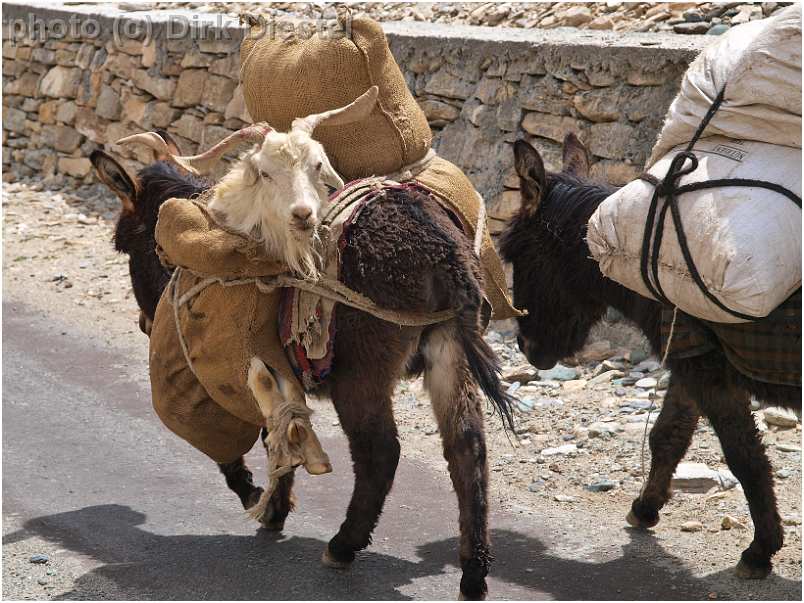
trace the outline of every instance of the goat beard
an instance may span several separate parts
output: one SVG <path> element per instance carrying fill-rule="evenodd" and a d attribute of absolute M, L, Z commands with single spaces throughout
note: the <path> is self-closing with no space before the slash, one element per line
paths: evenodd
<path fill-rule="evenodd" d="M 291 271 L 306 280 L 317 281 L 321 277 L 322 256 L 319 250 L 321 242 L 317 229 L 312 229 L 308 231 L 301 231 L 291 228 L 290 233 L 282 247 L 282 254 Z M 269 252 L 277 250 L 268 248 Z"/>

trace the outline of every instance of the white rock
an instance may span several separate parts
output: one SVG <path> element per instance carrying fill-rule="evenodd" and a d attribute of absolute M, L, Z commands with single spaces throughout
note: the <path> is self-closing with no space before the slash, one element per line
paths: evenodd
<path fill-rule="evenodd" d="M 717 471 L 708 467 L 703 463 L 679 463 L 672 479 L 671 488 L 676 491 L 691 493 L 706 493 L 713 488 L 721 490 L 727 490 L 736 486 L 740 482 L 727 470 Z"/>
<path fill-rule="evenodd" d="M 765 422 L 769 425 L 774 425 L 778 427 L 791 428 L 796 426 L 800 419 L 793 411 L 779 407 L 768 407 L 763 412 Z"/>
<path fill-rule="evenodd" d="M 646 377 L 638 380 L 634 385 L 639 388 L 648 389 L 655 388 L 658 383 L 656 379 L 652 377 Z"/>
<path fill-rule="evenodd" d="M 603 437 L 607 437 L 613 435 L 615 431 L 614 425 L 610 423 L 598 422 L 590 424 L 588 430 L 588 434 L 590 438 Z"/>
<path fill-rule="evenodd" d="M 702 523 L 698 521 L 689 521 L 681 524 L 681 531 L 688 532 L 698 532 L 702 531 L 703 527 Z"/>
<path fill-rule="evenodd" d="M 574 444 L 567 444 L 552 448 L 546 448 L 541 451 L 542 456 L 549 456 L 564 455 L 573 454 L 577 452 L 577 446 Z"/>

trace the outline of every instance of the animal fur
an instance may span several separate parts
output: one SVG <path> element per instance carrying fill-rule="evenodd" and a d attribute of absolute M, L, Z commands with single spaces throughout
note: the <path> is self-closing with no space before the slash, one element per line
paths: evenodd
<path fill-rule="evenodd" d="M 509 223 L 501 239 L 502 257 L 514 267 L 514 304 L 528 309 L 529 315 L 518 319 L 520 348 L 534 366 L 545 369 L 581 350 L 592 326 L 600 320 L 609 306 L 618 310 L 644 333 L 656 355 L 662 357 L 660 330 L 661 305 L 603 277 L 585 242 L 586 224 L 593 211 L 614 189 L 585 181 L 588 159 L 578 160 L 579 153 L 587 154 L 575 137 L 565 140 L 565 158 L 573 158 L 562 174 L 546 173 L 539 153 L 524 141 L 515 143 L 516 168 L 521 180 L 522 208 Z M 801 388 L 767 384 L 747 378 L 730 365 L 722 351 L 715 351 L 695 358 L 667 360 L 672 375 L 662 409 L 650 436 L 652 462 L 647 485 L 632 507 L 628 522 L 640 527 L 651 527 L 659 521 L 659 511 L 669 499 L 671 475 L 688 448 L 700 416 L 708 417 L 719 438 L 729 467 L 743 486 L 755 528 L 755 539 L 742 554 L 737 573 L 746 578 L 764 578 L 771 570 L 771 556 L 782 547 L 784 533 L 776 506 L 771 467 L 750 412 L 750 396 L 772 404 L 801 410 Z"/>
<path fill-rule="evenodd" d="M 392 396 L 396 382 L 412 367 L 424 372 L 426 386 L 430 392 L 460 510 L 461 596 L 482 599 L 487 589 L 485 578 L 491 561 L 487 524 L 487 488 L 488 476 L 481 400 L 474 383 L 479 384 L 509 426 L 511 422 L 511 399 L 502 389 L 496 357 L 482 338 L 481 269 L 472 249 L 472 241 L 461 231 L 456 220 L 428 195 L 393 193 L 370 204 L 355 221 L 342 256 L 342 282 L 386 308 L 430 312 L 456 308 L 459 317 L 429 328 L 400 327 L 340 304 L 335 309 L 338 331 L 334 341 L 335 360 L 333 371 L 319 393 L 330 395 L 350 444 L 356 483 L 343 525 L 327 546 L 325 558 L 345 566 L 369 543 L 393 480 L 400 452 L 392 408 Z M 280 530 L 291 506 L 292 473 L 282 477 L 271 499 L 263 525 Z M 242 501 L 254 503 L 260 494 L 245 494 L 246 484 L 234 480 L 247 474 L 238 467 L 226 474 L 231 488 L 234 484 Z M 152 278 L 152 270 L 141 270 L 143 259 L 132 263 L 132 283 Z M 134 284 L 153 295 L 141 308 L 155 307 L 158 297 L 158 283 Z M 134 197 L 130 203 L 151 207 L 154 214 L 165 197 L 145 201 Z M 138 239 L 154 235 L 142 229 L 129 231 Z M 141 256 L 143 248 L 132 241 L 129 248 Z"/>

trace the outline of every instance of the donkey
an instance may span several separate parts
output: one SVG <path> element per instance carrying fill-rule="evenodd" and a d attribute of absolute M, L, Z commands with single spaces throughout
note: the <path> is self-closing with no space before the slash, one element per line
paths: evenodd
<path fill-rule="evenodd" d="M 564 141 L 562 173 L 547 173 L 538 151 L 521 139 L 514 144 L 515 166 L 521 185 L 521 206 L 504 231 L 501 241 L 502 256 L 513 268 L 515 305 L 528 310 L 528 315 L 518 319 L 520 349 L 534 366 L 545 369 L 582 349 L 591 327 L 602 318 L 608 306 L 616 308 L 645 334 L 655 354 L 661 354 L 660 317 L 662 306 L 604 277 L 585 244 L 587 222 L 597 207 L 614 189 L 587 181 L 589 162 L 587 151 L 572 133 Z M 649 528 L 659 523 L 659 511 L 671 496 L 670 485 L 674 470 L 686 452 L 701 414 L 708 419 L 718 435 L 728 466 L 743 485 L 755 528 L 754 538 L 736 566 L 739 577 L 761 579 L 771 573 L 771 557 L 783 545 L 783 530 L 777 509 L 771 467 L 750 411 L 751 394 L 767 403 L 801 410 L 801 388 L 760 382 L 746 378 L 729 363 L 720 349 L 692 359 L 668 359 L 671 376 L 663 407 L 649 437 L 652 459 L 648 481 L 642 493 L 634 502 L 626 520 L 634 527 Z"/>
<path fill-rule="evenodd" d="M 355 476 L 354 491 L 343 524 L 324 550 L 322 561 L 330 567 L 348 568 L 358 551 L 368 546 L 394 478 L 401 451 L 391 405 L 394 386 L 402 376 L 423 374 L 443 443 L 443 449 L 459 504 L 461 581 L 459 594 L 466 599 L 483 599 L 487 592 L 486 576 L 491 562 L 488 529 L 488 476 L 482 402 L 475 383 L 479 384 L 509 428 L 512 424 L 511 399 L 502 389 L 497 358 L 481 336 L 482 278 L 471 240 L 460 228 L 459 221 L 429 196 L 413 190 L 397 190 L 385 195 L 365 207 L 352 227 L 341 256 L 341 281 L 384 308 L 426 313 L 452 308 L 458 310 L 454 319 L 427 327 L 400 327 L 339 303 L 334 311 L 339 328 L 334 339 L 334 366 L 328 378 L 316 393 L 330 396 L 349 441 Z M 122 211 L 115 233 L 115 247 L 130 255 L 131 279 L 145 324 L 149 321 L 169 276 L 154 253 L 154 226 L 160 204 L 170 197 L 188 197 L 207 190 L 212 183 L 189 174 L 165 158 L 179 153 L 167 133 L 156 132 L 165 144 L 154 163 L 132 177 L 113 157 L 99 150 L 90 157 L 100 179 L 121 199 Z M 220 469 L 246 509 L 255 503 L 261 494 L 242 459 Z M 294 503 L 292 497 L 293 473 L 283 476 L 273 494 L 266 526 L 280 531 Z"/>

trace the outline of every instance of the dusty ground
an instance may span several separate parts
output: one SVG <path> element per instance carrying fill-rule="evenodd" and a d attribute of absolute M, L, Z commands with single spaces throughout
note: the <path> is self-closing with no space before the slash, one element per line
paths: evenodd
<path fill-rule="evenodd" d="M 492 506 L 512 512 L 538 516 L 551 522 L 566 541 L 567 556 L 579 555 L 578 526 L 599 525 L 600 533 L 622 531 L 624 517 L 641 484 L 640 449 L 650 396 L 660 406 L 663 391 L 626 384 L 641 376 L 662 379 L 662 372 L 644 363 L 642 375 L 632 374 L 633 365 L 622 357 L 625 350 L 604 351 L 600 343 L 590 353 L 613 356 L 612 366 L 626 374 L 625 382 L 604 380 L 595 386 L 587 381 L 603 368 L 597 360 L 578 365 L 576 378 L 566 381 L 544 379 L 521 386 L 515 393 L 523 400 L 518 418 L 519 442 L 508 441 L 495 417 L 488 416 L 489 457 L 492 470 Z M 111 347 L 146 353 L 146 340 L 137 327 L 138 312 L 129 284 L 126 258 L 113 252 L 110 238 L 118 204 L 98 189 L 88 189 L 83 200 L 66 192 L 37 190 L 36 184 L 5 184 L 3 190 L 4 300 L 18 300 L 48 316 L 58 316 L 80 326 Z M 763 435 L 776 473 L 780 512 L 785 519 L 786 546 L 775 558 L 775 576 L 763 583 L 744 583 L 732 578 L 729 569 L 751 538 L 751 520 L 740 488 L 703 494 L 678 493 L 667 506 L 655 531 L 664 549 L 682 561 L 696 577 L 717 575 L 723 589 L 701 594 L 701 598 L 797 598 L 800 594 L 801 564 L 801 424 L 785 430 L 769 425 Z M 419 381 L 402 384 L 394 403 L 405 455 L 446 471 L 436 427 Z M 53 565 L 37 566 L 28 561 L 40 544 L 31 540 L 4 548 L 4 595 L 16 597 L 43 596 L 39 579 L 57 585 L 62 568 Z M 710 428 L 702 422 L 686 460 L 704 463 L 714 470 L 726 469 L 718 442 Z M 488 336 L 505 363 L 507 374 L 530 371 L 512 339 L 493 333 Z M 316 426 L 325 434 L 338 434 L 337 420 L 328 402 L 316 401 Z M 727 514 L 749 528 L 721 530 L 721 521 Z M 701 532 L 681 532 L 681 525 L 690 521 L 702 522 Z M 544 454 L 545 449 L 573 445 L 577 448 L 566 454 Z M 588 487 L 609 480 L 613 490 L 592 492 Z M 14 517 L 4 517 L 4 533 L 14 527 Z M 603 422 L 614 433 L 590 437 L 607 428 L 592 424 Z M 799 584 L 791 596 L 791 580 Z"/>

